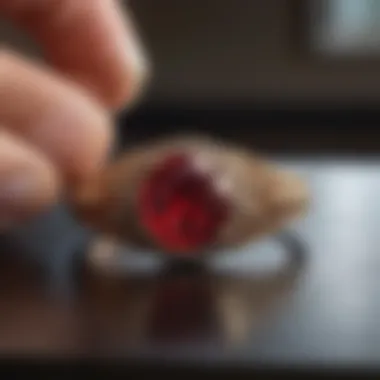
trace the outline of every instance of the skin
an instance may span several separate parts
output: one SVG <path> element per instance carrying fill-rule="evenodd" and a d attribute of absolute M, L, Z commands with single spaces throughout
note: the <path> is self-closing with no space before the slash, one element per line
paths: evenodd
<path fill-rule="evenodd" d="M 157 159 L 161 153 L 145 148 L 142 158 L 129 154 L 121 157 L 117 163 L 106 167 L 107 158 L 113 141 L 112 114 L 124 107 L 129 107 L 137 101 L 147 77 L 148 67 L 129 13 L 122 13 L 119 0 L 0 0 L 0 14 L 28 33 L 42 46 L 47 64 L 37 63 L 5 49 L 0 49 L 0 232 L 13 228 L 48 208 L 63 194 L 71 203 L 79 219 L 90 222 L 104 232 L 111 233 L 127 241 L 134 238 L 132 228 L 127 228 L 125 212 L 120 215 L 127 201 L 124 197 L 135 182 L 129 174 L 141 171 L 141 163 L 152 155 Z M 238 197 L 244 212 L 236 214 L 228 230 L 224 231 L 219 242 L 222 246 L 236 245 L 273 230 L 303 209 L 307 196 L 299 179 L 277 171 L 258 158 L 244 155 L 240 158 L 242 151 L 218 150 L 218 160 L 227 171 L 239 175 L 233 180 L 238 188 L 234 193 Z M 265 190 L 258 193 L 256 182 Z M 206 144 L 205 151 L 211 150 Z M 117 196 L 121 191 L 123 197 Z"/>
<path fill-rule="evenodd" d="M 146 78 L 147 66 L 130 15 L 123 14 L 118 0 L 0 0 L 0 15 L 25 31 L 41 45 L 45 54 L 46 64 L 37 63 L 4 48 L 0 49 L 0 232 L 13 228 L 32 216 L 42 212 L 56 201 L 62 193 L 67 193 L 98 174 L 105 164 L 113 141 L 112 115 L 119 109 L 129 106 L 137 100 Z"/>

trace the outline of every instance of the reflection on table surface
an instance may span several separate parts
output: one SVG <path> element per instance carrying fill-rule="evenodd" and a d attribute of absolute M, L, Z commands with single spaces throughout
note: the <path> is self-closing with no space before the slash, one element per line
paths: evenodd
<path fill-rule="evenodd" d="M 5 273 L 0 280 L 2 292 L 0 296 L 0 348 L 5 352 L 36 352 L 95 355 L 157 355 L 164 352 L 177 356 L 193 349 L 193 353 L 226 351 L 249 344 L 251 337 L 259 336 L 268 324 L 271 316 L 276 317 L 276 311 L 283 309 L 303 269 L 303 252 L 296 249 L 287 251 L 281 244 L 262 248 L 261 261 L 267 261 L 268 252 L 273 257 L 269 265 L 260 267 L 260 259 L 252 262 L 257 266 L 249 268 L 216 261 L 207 265 L 193 264 L 166 263 L 158 270 L 148 270 L 144 273 L 127 270 L 113 275 L 98 273 L 90 267 L 84 268 L 76 284 L 67 292 L 68 287 L 60 281 L 56 283 L 44 279 L 41 274 L 29 267 L 24 267 L 4 256 L 2 266 Z M 72 281 L 72 277 L 68 276 L 68 281 Z"/>
<path fill-rule="evenodd" d="M 380 359 L 380 302 L 377 296 L 380 289 L 380 257 L 378 253 L 380 238 L 380 161 L 365 162 L 324 160 L 304 161 L 285 163 L 306 177 L 313 193 L 313 204 L 309 216 L 294 227 L 294 231 L 306 242 L 306 261 L 289 260 L 290 266 L 279 261 L 290 257 L 282 248 L 269 241 L 246 248 L 240 252 L 233 252 L 205 267 L 176 267 L 164 266 L 148 274 L 134 273 L 132 267 L 121 274 L 109 277 L 92 271 L 87 267 L 70 294 L 45 283 L 38 272 L 4 255 L 0 268 L 0 349 L 5 352 L 102 355 L 149 355 L 191 359 L 253 362 L 258 360 L 273 363 L 377 363 Z"/>

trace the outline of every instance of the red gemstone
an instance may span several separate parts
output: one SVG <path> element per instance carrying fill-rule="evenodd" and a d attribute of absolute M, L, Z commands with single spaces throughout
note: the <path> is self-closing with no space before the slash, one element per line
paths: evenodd
<path fill-rule="evenodd" d="M 201 172 L 192 165 L 191 159 L 185 155 L 175 155 L 169 157 L 153 171 L 141 190 L 138 208 L 141 222 L 156 243 L 163 249 L 180 254 L 195 254 L 213 242 L 227 217 L 227 206 L 225 201 L 216 191 L 210 176 Z"/>

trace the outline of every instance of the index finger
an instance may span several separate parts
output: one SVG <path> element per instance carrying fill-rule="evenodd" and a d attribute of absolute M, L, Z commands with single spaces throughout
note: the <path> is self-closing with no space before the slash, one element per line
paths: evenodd
<path fill-rule="evenodd" d="M 114 0 L 0 0 L 0 12 L 25 30 L 41 44 L 47 58 L 52 65 L 88 89 L 94 94 L 108 107 L 117 108 L 133 100 L 139 93 L 146 77 L 147 71 L 147 63 L 133 23 L 131 15 L 121 11 L 120 1 Z"/>

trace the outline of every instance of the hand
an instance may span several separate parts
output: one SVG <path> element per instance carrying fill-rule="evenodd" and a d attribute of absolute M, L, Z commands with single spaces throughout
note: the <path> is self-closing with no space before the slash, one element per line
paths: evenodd
<path fill-rule="evenodd" d="M 115 110 L 135 100 L 141 89 L 147 68 L 131 20 L 122 15 L 118 0 L 0 0 L 0 14 L 30 34 L 42 46 L 48 65 L 38 64 L 7 50 L 0 50 L 0 232 L 12 227 L 31 216 L 42 211 L 56 200 L 63 189 L 92 175 L 105 163 L 113 137 L 113 128 L 110 115 Z"/>

